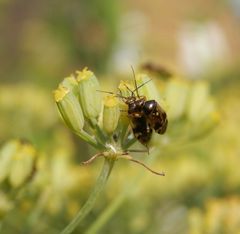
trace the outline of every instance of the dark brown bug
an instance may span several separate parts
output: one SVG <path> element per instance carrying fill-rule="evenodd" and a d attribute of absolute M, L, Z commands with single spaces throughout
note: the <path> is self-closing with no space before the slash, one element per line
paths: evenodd
<path fill-rule="evenodd" d="M 131 92 L 131 96 L 123 96 L 121 91 L 119 88 L 119 94 L 115 95 L 121 99 L 128 107 L 127 114 L 130 120 L 130 124 L 135 137 L 139 142 L 147 147 L 152 135 L 153 129 L 159 134 L 164 134 L 167 128 L 168 123 L 167 116 L 165 112 L 155 100 L 146 100 L 146 96 L 140 96 L 138 90 L 147 83 L 152 80 L 149 80 L 139 86 L 137 86 L 135 75 L 133 68 L 132 68 L 134 76 L 134 81 L 135 89 L 131 90 L 126 84 L 125 87 Z M 109 93 L 114 95 L 112 92 L 100 91 L 103 92 Z M 135 94 L 136 91 L 136 96 Z"/>
<path fill-rule="evenodd" d="M 159 76 L 164 79 L 169 79 L 172 75 L 172 73 L 166 68 L 162 65 L 149 62 L 147 62 L 141 65 L 141 69 L 148 71 L 148 72 L 156 74 L 158 76 Z"/>
<path fill-rule="evenodd" d="M 167 128 L 168 123 L 167 116 L 165 112 L 155 100 L 146 100 L 146 96 L 140 96 L 137 90 L 151 80 L 144 83 L 137 87 L 136 79 L 134 74 L 134 80 L 135 88 L 133 91 L 126 86 L 127 89 L 131 92 L 131 96 L 127 97 L 122 96 L 121 90 L 119 97 L 121 97 L 124 102 L 128 105 L 128 116 L 131 121 L 131 125 L 134 135 L 139 141 L 141 143 L 147 147 L 147 145 L 151 138 L 152 134 L 152 128 L 159 134 L 164 134 Z M 136 92 L 136 96 L 134 92 Z M 133 72 L 134 73 L 134 69 Z"/>
<path fill-rule="evenodd" d="M 136 89 L 132 90 L 126 85 L 124 86 L 131 92 L 131 96 L 124 97 L 122 94 L 121 90 L 119 90 L 120 94 L 119 96 L 128 107 L 127 113 L 129 120 L 130 118 L 130 123 L 133 133 L 135 137 L 139 142 L 147 147 L 147 143 L 150 141 L 152 134 L 152 128 L 151 128 L 145 115 L 143 109 L 143 107 L 146 101 L 146 97 L 144 96 L 140 96 L 138 92 L 138 89 L 144 85 L 144 84 L 138 87 L 137 86 L 135 78 L 134 77 L 135 84 L 135 88 Z M 135 90 L 137 94 L 137 95 L 134 94 Z"/>

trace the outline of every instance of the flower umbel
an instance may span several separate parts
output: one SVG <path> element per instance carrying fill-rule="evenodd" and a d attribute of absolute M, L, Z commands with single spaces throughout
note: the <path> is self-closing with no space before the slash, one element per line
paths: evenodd
<path fill-rule="evenodd" d="M 31 180 L 35 173 L 36 166 L 37 154 L 36 150 L 31 143 L 21 140 L 11 140 L 6 143 L 0 150 L 0 166 L 1 171 L 0 176 L 0 182 L 7 180 L 11 186 L 11 187 L 15 188 L 19 188 L 24 185 Z"/>
<path fill-rule="evenodd" d="M 111 92 L 106 92 L 112 94 L 103 99 L 101 89 L 98 81 L 94 73 L 86 68 L 81 71 L 77 71 L 76 76 L 72 75 L 64 79 L 60 84 L 57 90 L 54 91 L 54 97 L 61 115 L 67 126 L 81 138 L 93 146 L 100 151 L 89 160 L 83 163 L 87 164 L 91 162 L 95 159 L 101 156 L 111 160 L 124 159 L 130 160 L 143 166 L 153 173 L 160 175 L 164 175 L 164 173 L 159 173 L 152 170 L 142 163 L 132 158 L 129 154 L 130 150 L 129 149 L 137 140 L 132 132 L 130 121 L 127 115 L 128 107 L 122 100 L 126 100 L 133 97 L 138 100 L 138 91 L 133 83 L 129 82 L 121 82 L 119 86 L 120 93 L 116 94 Z M 157 97 L 157 89 L 153 84 L 149 85 L 151 82 L 147 75 L 139 75 L 136 81 L 138 86 L 142 86 L 141 95 L 146 97 L 154 95 Z M 149 84 L 144 85 L 145 82 Z"/>

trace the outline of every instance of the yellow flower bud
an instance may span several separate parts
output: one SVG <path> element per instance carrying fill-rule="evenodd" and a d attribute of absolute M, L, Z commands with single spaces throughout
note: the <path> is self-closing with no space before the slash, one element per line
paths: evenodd
<path fill-rule="evenodd" d="M 120 81 L 120 83 L 118 87 L 118 88 L 121 92 L 121 93 L 124 97 L 128 97 L 132 95 L 131 94 L 130 90 L 134 90 L 134 87 L 129 83 L 125 81 Z M 129 123 L 129 119 L 127 115 L 128 107 L 125 103 L 121 101 L 119 106 L 121 111 L 123 111 L 119 114 L 121 115 L 120 120 L 121 124 L 125 126 L 127 126 Z M 128 87 L 129 89 L 126 88 Z"/>
<path fill-rule="evenodd" d="M 3 192 L 0 192 L 0 219 L 2 219 L 7 213 L 8 212 L 14 207 L 14 201 L 11 201 L 9 197 L 6 195 L 9 195 Z"/>
<path fill-rule="evenodd" d="M 70 167 L 71 163 L 71 159 L 70 159 L 68 151 L 64 149 L 59 148 L 54 151 L 53 158 L 53 162 L 51 166 L 52 180 L 52 187 L 57 191 L 59 191 L 66 190 L 70 184 L 69 183 L 69 172 L 71 169 Z M 64 177 L 63 179 L 63 175 L 65 175 Z"/>
<path fill-rule="evenodd" d="M 106 132 L 110 134 L 114 132 L 114 131 L 117 127 L 120 115 L 119 104 L 118 100 L 116 97 L 112 96 L 107 96 L 104 101 L 103 120 L 103 128 Z"/>
<path fill-rule="evenodd" d="M 210 98 L 209 93 L 209 87 L 207 83 L 202 81 L 195 83 L 192 88 L 189 99 L 189 104 L 187 112 L 187 115 L 190 120 L 194 122 L 199 122 L 203 120 L 208 117 L 211 113 L 215 111 L 215 105 L 212 99 Z"/>
<path fill-rule="evenodd" d="M 175 119 L 179 118 L 183 115 L 186 110 L 187 100 L 189 92 L 189 87 L 188 83 L 182 80 L 174 79 L 170 81 L 169 81 L 166 88 L 166 101 L 168 105 L 168 115 L 170 119 Z"/>
<path fill-rule="evenodd" d="M 135 89 L 133 85 L 126 81 L 121 80 L 119 85 L 118 88 L 121 92 L 121 93 L 124 97 L 128 97 L 132 95 L 132 94 L 130 90 L 134 91 L 133 90 Z"/>
<path fill-rule="evenodd" d="M 2 147 L 2 148 L 0 152 L 0 182 L 2 182 L 8 175 L 11 167 L 12 161 L 12 159 L 14 155 L 17 151 L 20 145 L 19 141 L 17 140 L 12 140 L 8 142 Z"/>
<path fill-rule="evenodd" d="M 81 71 L 77 72 L 78 76 L 77 77 L 79 92 L 79 98 L 84 115 L 86 118 L 91 119 L 97 118 L 100 114 L 102 107 L 102 97 L 101 93 L 96 90 L 100 90 L 99 82 L 98 81 L 93 72 L 90 71 L 86 68 Z"/>
<path fill-rule="evenodd" d="M 138 74 L 136 77 L 137 86 L 143 85 L 138 89 L 138 93 L 143 96 L 147 96 L 145 97 L 149 100 L 156 100 L 159 104 L 161 101 L 160 92 L 156 85 L 155 85 L 154 81 L 149 78 L 148 75 L 144 74 Z"/>
<path fill-rule="evenodd" d="M 23 184 L 31 175 L 33 171 L 36 157 L 36 151 L 34 147 L 31 144 L 27 143 L 23 143 L 12 159 L 11 170 L 10 168 L 9 179 L 10 183 L 13 187 L 17 187 Z"/>
<path fill-rule="evenodd" d="M 82 129 L 84 125 L 84 118 L 80 104 L 78 99 L 77 90 L 78 88 L 76 80 L 72 77 L 67 77 L 69 78 L 65 78 L 63 82 L 59 85 L 58 89 L 54 91 L 54 96 L 59 110 L 63 119 L 69 128 L 71 128 L 74 132 L 79 133 Z"/>

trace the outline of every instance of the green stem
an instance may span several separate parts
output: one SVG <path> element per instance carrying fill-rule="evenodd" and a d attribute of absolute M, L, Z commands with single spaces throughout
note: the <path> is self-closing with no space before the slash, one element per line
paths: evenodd
<path fill-rule="evenodd" d="M 126 200 L 126 198 L 127 198 L 136 192 L 137 192 L 137 188 L 140 186 L 135 186 L 140 182 L 142 182 L 142 177 L 145 175 L 142 173 L 140 173 L 134 178 L 123 188 L 121 193 L 117 196 L 115 198 L 105 210 L 99 215 L 97 219 L 87 230 L 84 234 L 94 234 L 98 233 L 101 228 L 103 227 L 122 205 Z M 150 163 L 159 155 L 161 151 L 156 149 L 155 153 L 146 159 L 145 162 Z"/>
<path fill-rule="evenodd" d="M 137 141 L 135 137 L 134 138 L 127 140 L 123 146 L 122 147 L 124 150 L 129 148 L 131 146 Z"/>
<path fill-rule="evenodd" d="M 30 212 L 29 219 L 27 221 L 29 227 L 33 227 L 39 219 L 40 215 L 43 213 L 44 207 L 45 207 L 48 200 L 51 195 L 52 192 L 50 188 L 46 188 L 40 196 L 39 199 L 36 204 L 35 208 L 33 210 L 31 214 Z M 28 230 L 30 230 L 29 228 Z"/>
<path fill-rule="evenodd" d="M 121 145 L 125 144 L 124 143 L 124 141 L 126 137 L 128 129 L 129 124 L 125 124 L 124 122 L 122 129 L 121 127 Z"/>
<path fill-rule="evenodd" d="M 103 189 L 111 172 L 112 168 L 114 164 L 114 160 L 105 159 L 104 164 L 96 183 L 88 199 L 81 209 L 74 218 L 61 233 L 62 234 L 69 234 L 73 232 L 74 230 L 79 224 L 87 215 L 92 209 L 94 205 L 97 198 Z"/>
<path fill-rule="evenodd" d="M 92 121 L 91 119 L 91 125 L 93 125 L 93 129 L 97 130 L 96 131 L 96 133 L 100 141 L 101 142 L 103 143 L 107 141 L 108 139 L 107 135 L 106 135 L 102 129 L 103 128 L 100 128 L 96 120 L 97 119 L 93 119 Z"/>
<path fill-rule="evenodd" d="M 98 232 L 108 221 L 113 215 L 121 206 L 124 202 L 126 198 L 127 194 L 126 193 L 128 192 L 124 191 L 116 197 L 113 201 L 110 206 L 109 205 L 91 226 L 90 226 L 84 234 L 94 234 L 98 233 Z"/>
<path fill-rule="evenodd" d="M 83 130 L 80 132 L 75 132 L 76 136 L 77 135 L 82 139 L 94 147 L 98 149 L 104 149 L 104 145 L 103 145 L 98 142 L 91 136 L 86 132 Z"/>

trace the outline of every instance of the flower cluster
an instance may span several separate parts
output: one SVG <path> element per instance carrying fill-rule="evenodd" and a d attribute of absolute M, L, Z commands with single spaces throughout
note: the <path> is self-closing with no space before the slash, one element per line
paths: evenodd
<path fill-rule="evenodd" d="M 55 100 L 62 117 L 69 128 L 81 138 L 97 149 L 99 153 L 95 155 L 89 160 L 83 163 L 87 164 L 99 157 L 104 157 L 110 159 L 127 159 L 140 164 L 150 170 L 146 165 L 132 158 L 129 154 L 129 149 L 137 140 L 132 133 L 131 124 L 127 114 L 128 108 L 122 97 L 129 97 L 134 94 L 135 95 L 145 96 L 147 100 L 155 100 L 167 111 L 167 115 L 169 119 L 169 125 L 168 132 L 162 138 L 153 134 L 152 140 L 149 142 L 149 146 L 174 145 L 181 144 L 201 138 L 208 133 L 217 125 L 219 118 L 215 105 L 210 93 L 208 84 L 202 81 L 192 82 L 173 76 L 164 82 L 159 79 L 159 85 L 153 82 L 146 73 L 137 74 L 135 78 L 131 81 L 121 81 L 118 87 L 119 93 L 103 91 L 100 86 L 98 80 L 92 71 L 86 68 L 81 71 L 76 72 L 76 74 L 66 78 L 60 83 L 58 88 L 54 92 Z M 105 92 L 106 98 L 102 97 Z M 136 91 L 136 86 L 140 87 Z"/>
<path fill-rule="evenodd" d="M 168 130 L 169 141 L 176 143 L 185 143 L 192 142 L 197 139 L 201 139 L 212 131 L 218 124 L 220 120 L 220 116 L 218 111 L 216 105 L 215 101 L 211 95 L 210 88 L 209 84 L 204 81 L 198 81 L 192 82 L 188 80 L 178 77 L 172 77 L 166 84 L 164 92 L 164 95 L 166 99 L 168 116 L 170 124 Z"/>
<path fill-rule="evenodd" d="M 81 71 L 77 71 L 76 74 L 66 78 L 62 81 L 54 92 L 55 100 L 63 120 L 70 129 L 81 138 L 100 151 L 100 152 L 84 163 L 85 165 L 91 162 L 96 158 L 102 156 L 106 158 L 115 160 L 120 158 L 127 159 L 140 164 L 156 174 L 161 174 L 153 171 L 144 164 L 132 158 L 129 154 L 129 148 L 137 141 L 132 132 L 129 119 L 127 117 L 127 106 L 121 99 L 118 94 L 111 92 L 105 92 L 109 94 L 104 99 L 103 95 L 104 91 L 101 90 L 98 80 L 92 71 L 85 68 Z M 158 91 L 152 82 L 148 82 L 139 89 L 140 94 L 153 99 L 159 100 Z M 131 96 L 134 85 L 130 82 L 121 81 L 118 88 L 122 96 L 126 97 Z M 146 75 L 139 74 L 136 78 L 137 85 L 139 86 L 150 80 Z"/>
<path fill-rule="evenodd" d="M 7 182 L 10 186 L 14 188 L 18 188 L 22 186 L 31 179 L 35 171 L 36 162 L 37 154 L 35 148 L 29 143 L 24 141 L 16 140 L 11 140 L 2 147 L 0 151 L 0 183 Z"/>
<path fill-rule="evenodd" d="M 207 200 L 204 205 L 204 209 L 196 208 L 192 208 L 189 213 L 189 228 L 190 233 L 210 233 L 214 234 L 223 233 L 227 233 L 232 234 L 239 233 L 240 227 L 240 200 L 238 196 L 230 196 L 223 198 L 214 198 Z"/>

